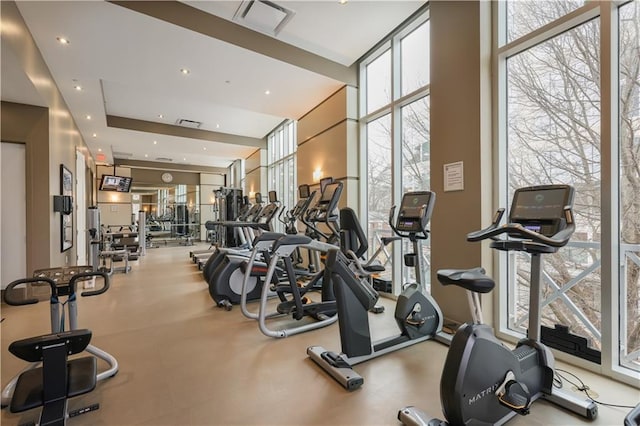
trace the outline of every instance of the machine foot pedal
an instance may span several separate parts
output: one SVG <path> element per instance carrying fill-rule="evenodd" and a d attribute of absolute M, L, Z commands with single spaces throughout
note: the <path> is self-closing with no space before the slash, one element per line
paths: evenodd
<path fill-rule="evenodd" d="M 375 313 L 373 314 L 378 314 L 383 313 L 385 309 L 384 306 L 380 305 L 375 305 L 374 307 L 370 309 L 370 312 Z"/>
<path fill-rule="evenodd" d="M 505 406 L 521 415 L 525 415 L 529 414 L 529 409 L 531 402 L 531 396 L 526 384 L 516 381 L 514 373 L 509 370 L 503 382 L 496 391 L 496 394 L 500 403 Z"/>

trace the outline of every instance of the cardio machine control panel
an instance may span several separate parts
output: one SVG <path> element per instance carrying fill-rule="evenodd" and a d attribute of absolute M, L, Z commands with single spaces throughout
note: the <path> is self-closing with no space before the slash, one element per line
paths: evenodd
<path fill-rule="evenodd" d="M 568 185 L 547 185 L 543 186 L 520 188 L 515 191 L 510 212 L 509 222 L 514 223 L 518 223 L 525 228 L 543 235 L 549 237 L 554 235 L 564 228 L 572 221 L 572 217 L 568 217 L 564 207 L 571 207 L 573 203 L 574 191 L 572 187 Z"/>
<path fill-rule="evenodd" d="M 428 191 L 418 191 L 416 192 L 409 192 L 404 194 L 402 200 L 396 223 L 396 228 L 398 231 L 414 233 L 424 231 L 430 219 L 435 201 L 435 193 Z"/>

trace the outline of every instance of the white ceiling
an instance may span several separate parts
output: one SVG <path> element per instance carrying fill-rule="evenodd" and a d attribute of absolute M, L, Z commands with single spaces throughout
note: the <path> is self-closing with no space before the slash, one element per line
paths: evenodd
<path fill-rule="evenodd" d="M 101 149 L 109 163 L 113 161 L 112 152 L 128 153 L 127 159 L 153 161 L 162 157 L 171 158 L 173 164 L 226 167 L 235 159 L 246 157 L 256 150 L 256 141 L 250 146 L 229 142 L 228 134 L 261 139 L 283 120 L 299 118 L 345 84 L 319 69 L 273 58 L 261 47 L 251 50 L 242 47 L 253 40 L 244 38 L 232 43 L 189 29 L 189 25 L 177 25 L 114 3 L 90 1 L 18 1 L 17 5 L 39 48 L 87 144 L 94 155 Z M 420 7 L 424 1 L 350 1 L 343 5 L 336 0 L 324 1 L 275 1 L 281 5 L 296 12 L 294 17 L 277 36 L 278 40 L 339 64 L 347 68 Z M 39 105 L 42 101 L 18 65 L 16 57 L 2 42 L 2 100 Z M 107 126 L 107 115 L 172 125 L 180 118 L 203 122 L 201 128 L 212 132 L 206 140 Z M 209 14 L 231 21 L 241 1 L 188 1 L 181 5 L 196 8 L 197 13 L 213 19 Z M 275 40 L 270 39 L 275 52 L 287 50 Z M 71 44 L 61 45 L 56 37 L 67 37 Z M 183 67 L 191 70 L 187 76 L 179 72 Z M 82 85 L 83 91 L 74 90 L 74 85 Z"/>

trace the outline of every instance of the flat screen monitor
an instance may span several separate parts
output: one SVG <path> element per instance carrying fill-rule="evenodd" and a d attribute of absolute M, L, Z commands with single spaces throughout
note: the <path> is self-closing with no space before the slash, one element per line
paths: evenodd
<path fill-rule="evenodd" d="M 325 203 L 329 203 L 332 199 L 333 198 L 335 193 L 340 186 L 340 182 L 335 182 L 327 185 L 325 189 L 322 193 L 321 199 L 320 199 L 319 203 L 323 204 Z"/>
<path fill-rule="evenodd" d="M 130 192 L 131 188 L 132 178 L 128 177 L 109 175 L 102 175 L 102 177 L 100 185 L 99 190 L 104 191 Z"/>
<path fill-rule="evenodd" d="M 563 213 L 564 207 L 572 203 L 571 196 L 571 189 L 568 187 L 557 187 L 532 190 L 517 190 L 514 196 L 511 212 L 510 219 L 512 221 L 535 220 L 539 221 L 559 219 L 563 217 Z"/>
<path fill-rule="evenodd" d="M 321 193 L 324 193 L 326 186 L 334 182 L 333 178 L 331 177 L 327 177 L 320 180 L 320 189 Z"/>
<path fill-rule="evenodd" d="M 299 194 L 298 198 L 302 200 L 308 198 L 310 195 L 310 190 L 309 185 L 305 184 L 303 184 L 299 186 L 298 191 L 299 189 Z"/>
<path fill-rule="evenodd" d="M 269 202 L 271 203 L 275 203 L 279 200 L 277 200 L 277 195 L 276 191 L 269 191 L 268 194 Z"/>

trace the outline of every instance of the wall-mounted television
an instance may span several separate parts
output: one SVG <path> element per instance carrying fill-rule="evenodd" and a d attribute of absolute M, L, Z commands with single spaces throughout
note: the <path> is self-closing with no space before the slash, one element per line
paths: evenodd
<path fill-rule="evenodd" d="M 102 175 L 101 184 L 100 182 L 99 190 L 104 191 L 130 192 L 131 188 L 132 178 L 128 177 L 109 175 Z"/>
<path fill-rule="evenodd" d="M 268 194 L 269 201 L 270 203 L 274 203 L 278 202 L 277 198 L 277 194 L 276 191 L 269 191 Z"/>

